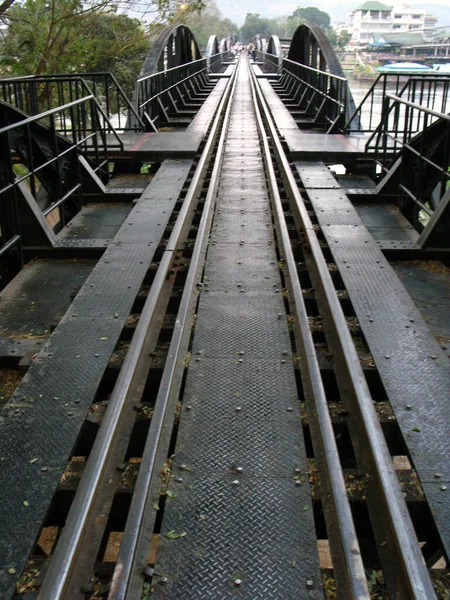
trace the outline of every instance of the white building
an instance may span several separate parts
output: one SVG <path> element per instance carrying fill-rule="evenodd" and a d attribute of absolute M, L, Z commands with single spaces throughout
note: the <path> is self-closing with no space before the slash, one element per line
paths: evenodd
<path fill-rule="evenodd" d="M 436 23 L 436 19 L 430 15 L 427 15 L 425 10 L 417 9 L 406 4 L 388 5 L 383 4 L 375 0 L 369 0 L 353 11 L 350 15 L 350 25 L 348 30 L 351 35 L 351 44 L 357 46 L 364 46 L 368 44 L 373 34 L 393 33 L 409 32 L 422 29 Z"/>

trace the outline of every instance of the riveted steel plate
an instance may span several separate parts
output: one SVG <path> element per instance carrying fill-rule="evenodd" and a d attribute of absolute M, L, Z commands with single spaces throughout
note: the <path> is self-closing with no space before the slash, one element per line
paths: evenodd
<path fill-rule="evenodd" d="M 271 229 L 272 221 L 262 209 L 257 212 L 243 210 L 223 211 L 215 218 L 211 233 L 211 240 L 224 244 L 254 244 L 267 246 L 269 242 L 273 240 L 273 235 Z"/>
<path fill-rule="evenodd" d="M 113 239 L 132 207 L 131 203 L 98 203 L 84 206 L 81 210 L 66 226 L 58 235 L 58 240 L 78 238 L 87 239 L 91 238 L 96 239 Z"/>
<path fill-rule="evenodd" d="M 397 275 L 416 304 L 427 324 L 437 338 L 443 350 L 446 350 L 446 354 L 450 357 L 450 281 L 448 268 L 438 261 L 423 260 L 403 261 L 391 263 Z"/>
<path fill-rule="evenodd" d="M 170 486 L 176 497 L 166 502 L 155 571 L 154 596 L 174 599 L 233 598 L 323 598 L 321 587 L 305 451 L 287 321 L 277 313 L 284 313 L 279 270 L 272 249 L 256 244 L 221 243 L 208 251 L 205 283 L 223 292 L 210 292 L 202 288 L 173 464 L 174 477 Z M 240 234 L 240 223 L 258 223 L 267 218 L 260 210 L 270 208 L 267 194 L 259 197 L 253 213 L 250 202 L 243 219 L 239 211 L 227 211 L 218 220 L 224 233 L 230 236 Z M 233 103 L 233 112 L 254 125 L 254 115 L 249 105 L 250 91 L 241 70 L 237 93 L 245 94 L 246 102 Z M 248 291 L 235 280 L 238 259 L 255 273 L 260 265 L 262 280 L 250 278 Z M 218 195 L 218 213 L 226 200 L 224 189 L 233 173 L 224 171 Z M 170 540 L 170 531 L 185 536 Z M 167 577 L 167 583 L 161 586 L 157 577 Z M 229 281 L 232 289 L 224 291 L 224 281 Z M 263 230 L 272 237 L 272 227 Z"/>
<path fill-rule="evenodd" d="M 247 358 L 242 356 L 244 362 L 238 362 L 241 356 L 230 359 L 217 359 L 193 355 L 186 384 L 184 406 L 188 405 L 191 409 L 183 411 L 183 427 L 179 428 L 177 464 L 188 464 L 197 472 L 207 475 L 216 475 L 224 470 L 229 470 L 236 477 L 234 466 L 242 466 L 246 474 L 255 475 L 293 478 L 299 460 L 303 460 L 304 456 L 298 393 L 290 359 L 283 363 L 279 360 Z M 202 428 L 202 435 L 195 435 Z"/>
<path fill-rule="evenodd" d="M 220 357 L 235 356 L 238 351 L 261 357 L 273 356 L 282 357 L 284 352 L 290 352 L 290 341 L 286 334 L 286 324 L 284 320 L 278 318 L 278 314 L 285 312 L 280 288 L 275 288 L 271 291 L 266 293 L 254 292 L 247 292 L 244 287 L 242 293 L 238 290 L 227 292 L 201 292 L 201 301 L 196 322 L 196 330 L 199 334 L 194 338 L 193 352 L 202 351 L 207 356 Z"/>
<path fill-rule="evenodd" d="M 204 282 L 211 292 L 224 291 L 237 291 L 242 288 L 250 292 L 271 292 L 275 288 L 279 288 L 280 284 L 279 274 L 272 268 L 278 262 L 273 246 L 259 247 L 258 256 L 254 257 L 254 249 L 247 245 L 235 247 L 228 244 L 211 245 L 208 251 L 208 259 L 205 271 L 206 276 Z"/>
<path fill-rule="evenodd" d="M 189 475 L 191 489 L 176 487 L 177 497 L 171 501 L 160 540 L 156 572 L 169 579 L 166 585 L 155 584 L 155 597 L 188 600 L 212 598 L 279 599 L 322 599 L 320 576 L 314 556 L 314 533 L 304 515 L 311 513 L 310 496 L 306 485 L 295 486 L 293 480 L 253 476 L 243 477 L 238 486 L 232 486 L 232 474 L 221 473 L 197 481 L 195 473 Z M 186 536 L 171 541 L 163 536 L 173 530 Z M 236 587 L 235 580 L 241 580 L 240 588 Z"/>
<path fill-rule="evenodd" d="M 301 161 L 295 163 L 295 167 L 300 176 L 302 182 L 305 188 L 324 189 L 342 189 L 338 182 L 328 168 L 321 162 L 299 162 Z"/>
<path fill-rule="evenodd" d="M 432 509 L 432 514 L 436 521 L 441 538 L 447 557 L 450 555 L 450 546 L 449 542 L 450 538 L 450 521 L 449 517 L 450 513 L 450 481 L 443 481 L 436 478 L 434 483 L 424 483 L 422 486 L 427 499 L 431 506 L 439 506 L 439 510 Z"/>
<path fill-rule="evenodd" d="M 73 448 L 89 408 L 93 401 L 103 374 L 158 245 L 154 223 L 159 224 L 161 233 L 168 221 L 184 182 L 179 173 L 187 175 L 191 161 L 170 161 L 167 167 L 163 164 L 157 175 L 157 190 L 150 184 L 120 229 L 114 241 L 104 253 L 50 338 L 26 374 L 22 382 L 0 415 L 0 438 L 1 484 L 3 492 L 0 497 L 0 598 L 10 598 L 15 589 L 15 583 L 35 542 L 62 472 Z M 164 200 L 159 199 L 158 188 L 163 187 L 164 177 L 166 192 Z M 40 470 L 42 466 L 48 467 L 44 473 Z M 179 176 L 173 178 L 174 168 Z M 20 483 L 16 480 L 20 472 Z"/>
<path fill-rule="evenodd" d="M 49 335 L 51 327 L 56 325 L 65 313 L 71 302 L 71 296 L 77 293 L 94 267 L 96 262 L 91 260 L 71 259 L 64 260 L 56 259 L 38 259 L 30 262 L 8 285 L 1 293 L 0 306 L 0 325 L 1 337 L 14 341 L 19 340 L 22 336 L 24 340 L 36 339 L 40 336 Z"/>
<path fill-rule="evenodd" d="M 316 204 L 313 190 L 309 195 L 321 226 L 343 280 L 403 435 L 413 463 L 422 484 L 434 481 L 434 472 L 440 472 L 444 480 L 450 480 L 450 448 L 448 430 L 450 407 L 448 400 L 450 387 L 450 370 L 447 358 L 427 326 L 417 308 L 379 248 L 361 221 L 357 222 L 357 213 L 348 199 L 349 224 L 329 225 L 336 207 L 334 202 Z M 429 500 L 432 511 L 441 523 L 444 518 L 444 506 L 436 502 L 433 495 Z M 445 541 L 447 548 L 450 541 L 448 537 Z"/>

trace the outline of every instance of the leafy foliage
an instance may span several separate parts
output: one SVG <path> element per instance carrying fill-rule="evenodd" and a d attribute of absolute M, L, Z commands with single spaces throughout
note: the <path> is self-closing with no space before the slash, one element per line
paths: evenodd
<path fill-rule="evenodd" d="M 228 18 L 223 18 L 215 2 L 211 1 L 207 5 L 204 11 L 199 15 L 194 15 L 190 14 L 186 19 L 186 23 L 194 35 L 199 46 L 206 46 L 210 35 L 216 35 L 219 39 L 230 36 L 234 34 L 238 37 L 239 31 L 239 27 Z"/>
<path fill-rule="evenodd" d="M 16 0 L 10 3 L 2 18 L 8 25 L 7 35 L 0 42 L 0 76 L 42 75 L 46 74 L 97 71 L 108 71 L 113 72 L 127 92 L 131 92 L 136 77 L 148 52 L 149 46 L 148 37 L 150 33 L 167 24 L 186 20 L 192 12 L 202 11 L 204 4 L 203 0 L 187 0 L 181 5 L 175 0 L 156 0 L 146 3 L 146 16 L 154 20 L 144 28 L 142 21 L 117 12 L 117 3 L 110 0 Z"/>

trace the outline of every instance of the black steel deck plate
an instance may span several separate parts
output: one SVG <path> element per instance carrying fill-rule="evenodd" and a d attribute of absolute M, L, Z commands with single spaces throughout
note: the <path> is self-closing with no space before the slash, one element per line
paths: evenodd
<path fill-rule="evenodd" d="M 162 234 L 192 164 L 190 160 L 172 161 L 164 163 L 120 229 L 112 245 L 107 249 L 48 341 L 25 376 L 23 382 L 0 414 L 0 435 L 1 485 L 3 492 L 0 498 L 0 597 L 5 600 L 14 594 L 15 583 L 35 542 L 52 497 L 64 469 L 109 360 L 159 242 L 158 236 Z M 160 190 L 165 189 L 165 197 L 161 199 Z M 48 467 L 44 472 L 40 471 L 42 466 Z"/>
<path fill-rule="evenodd" d="M 113 239 L 133 206 L 129 203 L 122 203 L 95 203 L 83 206 L 81 210 L 66 226 L 58 235 L 58 240 L 79 239 Z"/>
<path fill-rule="evenodd" d="M 284 310 L 279 269 L 268 243 L 273 236 L 272 228 L 265 225 L 270 199 L 258 189 L 254 195 L 251 188 L 264 182 L 264 169 L 259 147 L 248 81 L 240 71 L 228 137 L 233 145 L 225 149 L 226 169 L 222 169 L 215 224 L 222 240 L 208 252 L 204 283 L 222 291 L 207 291 L 207 285 L 202 288 L 197 314 L 195 331 L 173 466 L 175 478 L 170 484 L 177 496 L 166 502 L 155 572 L 168 577 L 167 585 L 155 584 L 154 596 L 174 599 L 233 598 L 323 598 L 296 381 L 291 356 L 289 332 Z M 265 286 L 253 278 L 239 287 L 231 270 L 239 268 L 238 261 L 245 264 L 244 269 L 257 268 L 262 262 Z M 249 167 L 236 148 L 236 140 L 251 139 Z M 168 539 L 172 530 L 186 535 L 177 539 Z M 249 241 L 241 243 L 241 230 L 245 230 Z M 243 163 L 245 175 L 238 174 Z"/>
<path fill-rule="evenodd" d="M 71 296 L 76 294 L 96 264 L 91 260 L 69 259 L 65 260 L 47 259 L 37 259 L 29 263 L 4 289 L 1 294 L 0 305 L 0 356 L 20 357 L 29 352 L 35 347 L 42 346 L 44 339 L 50 335 L 51 329 L 57 325 L 71 303 Z"/>
<path fill-rule="evenodd" d="M 308 195 L 314 207 L 318 220 L 339 270 L 398 422 L 415 468 L 426 493 L 425 483 L 436 483 L 436 473 L 440 473 L 442 483 L 450 481 L 450 440 L 448 424 L 450 420 L 450 369 L 448 360 L 430 331 L 421 314 L 360 218 L 349 199 L 342 193 L 338 198 L 310 188 Z M 427 498 L 438 523 L 443 523 L 448 516 L 443 503 L 438 503 L 434 494 Z M 441 534 L 446 551 L 450 551 L 450 539 L 446 534 L 447 529 L 442 529 Z M 305 163 L 296 163 L 296 169 L 305 168 Z M 323 165 L 324 172 L 329 170 Z"/>

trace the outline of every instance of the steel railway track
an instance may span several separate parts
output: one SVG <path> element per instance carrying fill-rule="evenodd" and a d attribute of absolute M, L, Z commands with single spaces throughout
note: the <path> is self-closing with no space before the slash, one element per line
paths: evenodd
<path fill-rule="evenodd" d="M 224 153 L 239 69 L 248 71 L 254 105 L 256 119 L 272 207 L 272 219 L 285 295 L 286 318 L 292 326 L 292 353 L 298 376 L 298 395 L 302 400 L 303 428 L 309 440 L 310 485 L 314 499 L 317 536 L 328 539 L 333 571 L 324 569 L 324 596 L 330 598 L 336 584 L 339 599 L 385 598 L 430 600 L 436 596 L 408 508 L 392 459 L 392 437 L 387 442 L 377 407 L 378 396 L 383 393 L 372 368 L 365 368 L 354 342 L 362 340 L 351 306 L 298 177 L 286 155 L 267 106 L 246 61 L 241 61 L 230 82 L 191 178 L 190 184 L 170 231 L 138 321 L 71 506 L 39 592 L 40 599 L 86 598 L 131 599 L 163 595 L 168 576 L 154 569 L 157 541 L 164 519 L 169 481 L 180 476 L 172 470 L 179 421 L 189 407 L 183 397 L 188 362 L 197 360 L 190 355 L 198 298 L 209 289 L 204 274 Z M 106 565 L 102 558 L 112 542 L 111 532 L 118 531 L 117 522 L 121 523 L 120 548 Z M 258 598 L 235 578 L 229 594 L 248 598 Z M 357 507 L 349 490 L 349 481 L 362 481 Z M 343 417 L 340 430 L 336 423 L 336 406 Z M 163 363 L 155 369 L 155 357 L 163 355 Z M 117 498 L 124 487 L 128 488 L 125 500 Z M 297 597 L 311 597 L 308 588 Z M 131 480 L 123 484 L 127 472 Z M 317 598 L 323 597 L 318 585 Z M 372 573 L 378 573 L 375 585 Z"/>

